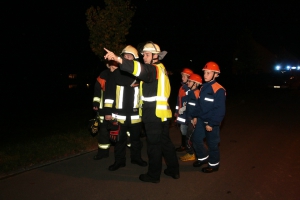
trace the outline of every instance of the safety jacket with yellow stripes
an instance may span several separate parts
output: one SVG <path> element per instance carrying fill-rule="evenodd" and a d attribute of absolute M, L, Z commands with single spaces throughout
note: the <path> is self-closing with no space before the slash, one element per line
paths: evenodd
<path fill-rule="evenodd" d="M 135 77 L 130 74 L 126 72 L 123 72 L 117 69 L 110 74 L 109 78 L 106 83 L 106 88 L 104 104 L 105 115 L 112 115 L 112 118 L 118 121 L 123 124 L 126 122 L 131 124 L 135 124 L 141 122 L 141 118 L 138 113 L 139 103 L 139 88 Z"/>
<path fill-rule="evenodd" d="M 103 123 L 104 117 L 103 104 L 104 106 L 104 96 L 106 81 L 108 78 L 110 72 L 109 69 L 105 69 L 107 70 L 102 71 L 98 77 L 97 78 L 94 87 L 93 105 L 93 107 L 98 107 L 99 119 L 100 123 Z"/>
<path fill-rule="evenodd" d="M 140 100 L 139 102 L 140 110 L 139 114 L 141 115 L 144 122 L 150 122 L 157 121 L 157 117 L 162 121 L 166 121 L 167 119 L 172 118 L 172 112 L 169 106 L 168 101 L 169 95 L 170 97 L 171 88 L 167 72 L 163 64 L 159 62 L 152 64 L 142 64 L 137 61 L 131 61 L 123 59 L 123 61 L 120 67 L 121 70 L 126 71 L 132 74 L 140 79 Z"/>

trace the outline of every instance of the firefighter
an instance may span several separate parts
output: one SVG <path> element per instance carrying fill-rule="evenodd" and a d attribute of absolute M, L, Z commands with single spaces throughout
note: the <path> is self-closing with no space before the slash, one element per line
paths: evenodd
<path fill-rule="evenodd" d="M 104 100 L 105 86 L 106 81 L 108 78 L 110 71 L 109 69 L 110 67 L 109 63 L 106 64 L 108 68 L 101 72 L 97 79 L 95 83 L 94 89 L 93 106 L 93 110 L 98 113 L 98 116 L 97 116 L 99 123 L 100 121 L 99 125 L 97 137 L 98 143 L 98 150 L 97 154 L 92 158 L 95 160 L 100 160 L 100 159 L 109 157 L 109 150 L 111 143 L 109 139 L 109 134 L 107 128 L 107 123 L 104 119 L 103 104 Z"/>
<path fill-rule="evenodd" d="M 185 125 L 188 127 L 186 137 L 185 139 L 186 153 L 185 155 L 180 157 L 181 162 L 182 161 L 191 161 L 195 160 L 195 156 L 193 147 L 192 146 L 192 135 L 194 130 L 193 125 L 191 122 L 192 118 L 190 114 L 192 113 L 195 108 L 197 100 L 198 100 L 200 91 L 199 88 L 201 84 L 202 86 L 202 79 L 200 75 L 196 74 L 191 74 L 187 82 L 188 82 L 188 86 L 189 90 L 187 95 L 186 96 L 186 100 L 185 104 L 179 111 L 179 113 L 182 109 L 185 115 Z"/>
<path fill-rule="evenodd" d="M 176 119 L 176 121 L 179 125 L 180 126 L 181 138 L 181 146 L 177 148 L 176 149 L 177 152 L 182 152 L 186 150 L 186 136 L 188 127 L 185 121 L 185 117 L 186 118 L 182 112 L 180 115 L 179 111 L 183 106 L 183 105 L 186 101 L 187 93 L 189 89 L 188 85 L 187 87 L 187 82 L 191 74 L 192 76 L 193 72 L 192 70 L 188 68 L 184 68 L 181 73 L 182 79 L 181 86 L 178 93 L 176 106 L 175 109 L 175 113 L 174 115 Z"/>
<path fill-rule="evenodd" d="M 115 61 L 111 60 L 108 62 L 113 62 L 115 63 L 113 67 L 111 67 L 111 73 L 106 85 L 106 91 L 104 104 L 105 112 L 105 120 L 111 120 L 115 121 L 119 124 L 119 128 L 118 136 L 114 139 L 116 143 L 114 149 L 115 162 L 109 166 L 109 171 L 114 171 L 126 166 L 126 153 L 127 135 L 131 134 L 130 135 L 130 144 L 131 142 L 130 151 L 131 163 L 136 164 L 143 167 L 147 166 L 147 162 L 142 159 L 141 156 L 142 143 L 140 139 L 141 132 L 142 128 L 141 123 L 141 118 L 138 113 L 139 99 L 139 90 L 137 78 L 132 75 L 126 72 L 118 70 L 118 66 L 119 64 Z M 138 54 L 137 50 L 133 47 L 129 45 L 124 48 L 122 52 L 123 58 L 124 60 L 128 59 L 129 60 L 138 59 Z"/>
<path fill-rule="evenodd" d="M 110 60 L 114 60 L 121 64 L 119 66 L 122 71 L 127 71 L 140 79 L 140 107 L 139 111 L 145 127 L 147 138 L 147 151 L 149 160 L 148 171 L 146 174 L 141 174 L 139 177 L 140 181 L 156 183 L 160 182 L 160 178 L 162 167 L 162 158 L 164 157 L 167 167 L 164 171 L 165 174 L 175 179 L 179 179 L 179 165 L 178 160 L 174 146 L 169 136 L 169 124 L 172 117 L 172 113 L 168 103 L 169 94 L 171 89 L 167 72 L 164 65 L 159 61 L 163 59 L 167 52 L 161 52 L 159 46 L 152 42 L 147 42 L 143 47 L 141 54 L 143 55 L 144 64 L 137 61 L 131 61 L 118 57 L 112 52 L 104 48 L 108 52 L 103 58 Z"/>
<path fill-rule="evenodd" d="M 218 171 L 220 164 L 220 153 L 218 145 L 220 141 L 220 135 L 219 135 L 221 123 L 225 115 L 225 108 L 226 92 L 224 88 L 215 80 L 220 74 L 220 70 L 218 64 L 214 62 L 207 62 L 203 69 L 204 73 L 204 78 L 205 82 L 202 87 L 200 92 L 200 96 L 197 102 L 196 107 L 191 115 L 194 117 L 193 124 L 196 126 L 193 135 L 193 144 L 197 159 L 193 164 L 194 167 L 199 167 L 204 164 L 208 163 L 207 167 L 202 168 L 202 172 L 206 173 L 210 173 Z M 203 138 L 206 138 L 207 150 L 203 142 Z"/>

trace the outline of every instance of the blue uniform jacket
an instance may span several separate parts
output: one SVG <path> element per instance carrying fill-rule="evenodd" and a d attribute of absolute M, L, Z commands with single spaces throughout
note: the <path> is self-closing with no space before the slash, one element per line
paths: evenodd
<path fill-rule="evenodd" d="M 198 99 L 199 99 L 199 95 L 200 91 L 198 88 L 193 90 L 188 91 L 187 99 L 186 110 L 185 112 L 186 116 L 186 124 L 189 124 L 192 119 L 192 114 L 194 111 L 196 107 Z"/>
<path fill-rule="evenodd" d="M 225 108 L 226 92 L 224 88 L 218 83 L 215 80 L 207 83 L 204 83 L 201 89 L 200 93 L 200 97 L 197 102 L 195 109 L 191 114 L 192 117 L 200 118 L 202 120 L 212 127 L 215 126 L 219 126 L 225 115 Z"/>

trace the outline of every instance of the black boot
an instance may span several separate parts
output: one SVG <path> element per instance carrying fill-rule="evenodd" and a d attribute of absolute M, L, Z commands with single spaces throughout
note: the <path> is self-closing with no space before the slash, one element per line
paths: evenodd
<path fill-rule="evenodd" d="M 108 169 L 110 170 L 108 171 L 115 171 L 122 167 L 125 167 L 127 165 L 124 163 L 119 163 L 115 162 L 112 166 L 111 164 Z"/>
<path fill-rule="evenodd" d="M 140 180 L 144 182 L 158 183 L 161 181 L 159 179 L 155 179 L 151 177 L 147 174 L 141 174 L 139 177 Z"/>
<path fill-rule="evenodd" d="M 109 157 L 109 149 L 102 149 L 98 148 L 98 152 L 97 155 L 96 155 L 92 158 L 95 160 L 100 160 L 100 159 Z"/>
<path fill-rule="evenodd" d="M 139 159 L 132 159 L 131 162 L 132 164 L 136 164 L 143 167 L 147 166 L 147 162 L 145 161 L 141 158 Z"/>

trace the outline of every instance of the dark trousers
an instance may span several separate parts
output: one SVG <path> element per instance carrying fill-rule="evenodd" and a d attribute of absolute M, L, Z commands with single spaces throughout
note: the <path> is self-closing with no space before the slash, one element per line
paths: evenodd
<path fill-rule="evenodd" d="M 140 140 L 141 131 L 141 123 L 136 123 L 138 124 L 120 124 L 119 141 L 116 142 L 114 148 L 115 162 L 120 163 L 126 163 L 126 157 L 127 137 L 127 131 L 131 132 L 130 133 L 130 140 L 131 144 L 130 151 L 130 156 L 132 160 L 136 160 L 141 159 L 141 155 L 142 143 Z"/>
<path fill-rule="evenodd" d="M 109 137 L 109 131 L 107 129 L 107 121 L 102 122 L 104 123 L 100 123 L 99 128 L 98 134 L 97 137 L 98 145 L 98 149 L 105 149 L 107 148 L 103 147 L 111 144 Z"/>
<path fill-rule="evenodd" d="M 178 159 L 176 153 L 175 148 L 169 136 L 169 121 L 164 122 L 145 122 L 145 127 L 147 139 L 147 150 L 149 161 L 148 171 L 147 174 L 152 177 L 156 179 L 160 179 L 162 168 L 162 158 L 164 157 L 167 167 L 170 173 L 179 173 L 179 166 Z"/>
<path fill-rule="evenodd" d="M 213 126 L 213 130 L 209 132 L 205 129 L 206 124 L 199 118 L 198 118 L 196 126 L 193 135 L 193 144 L 198 160 L 202 162 L 204 161 L 208 161 L 208 165 L 212 168 L 217 168 L 219 167 L 220 157 L 220 152 L 218 144 L 219 144 L 220 140 L 220 138 L 219 134 L 220 130 L 219 126 Z M 206 149 L 203 140 L 205 137 L 208 149 Z"/>

